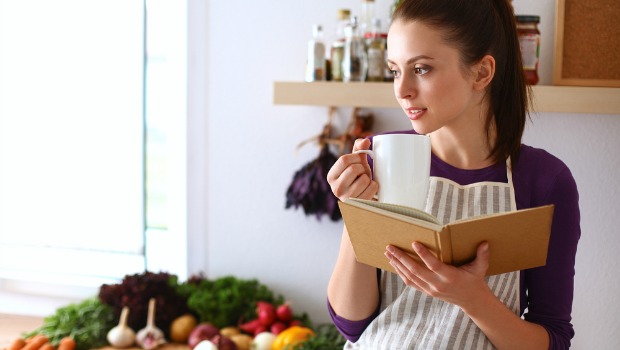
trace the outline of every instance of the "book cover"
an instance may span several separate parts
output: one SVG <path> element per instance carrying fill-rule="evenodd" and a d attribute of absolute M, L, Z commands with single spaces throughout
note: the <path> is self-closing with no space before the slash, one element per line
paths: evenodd
<path fill-rule="evenodd" d="M 490 254 L 488 275 L 492 275 L 546 265 L 547 253 L 554 207 L 550 205 L 516 211 L 485 215 L 458 220 L 443 226 L 431 215 L 418 209 L 366 200 L 352 198 L 338 204 L 358 261 L 375 267 L 394 272 L 388 260 L 384 255 L 386 245 L 391 244 L 405 251 L 418 261 L 420 261 L 410 245 L 415 241 L 422 243 L 436 256 L 445 263 L 457 266 L 468 263 L 474 259 L 478 245 L 486 240 L 489 244 Z"/>

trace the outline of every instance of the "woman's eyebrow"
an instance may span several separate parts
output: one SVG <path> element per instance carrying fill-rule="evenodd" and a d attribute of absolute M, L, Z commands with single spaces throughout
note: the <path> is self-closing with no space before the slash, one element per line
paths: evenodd
<path fill-rule="evenodd" d="M 424 59 L 433 60 L 433 58 L 429 56 L 425 55 L 419 55 L 411 58 L 406 61 L 406 65 L 409 65 L 414 63 L 418 61 L 419 60 Z M 391 64 L 392 64 L 396 63 L 388 58 L 386 61 Z"/>

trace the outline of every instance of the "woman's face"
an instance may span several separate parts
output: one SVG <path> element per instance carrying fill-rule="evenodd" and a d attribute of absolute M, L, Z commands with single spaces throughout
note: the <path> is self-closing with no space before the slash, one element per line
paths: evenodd
<path fill-rule="evenodd" d="M 391 26 L 388 37 L 388 66 L 394 74 L 394 89 L 397 100 L 411 121 L 413 127 L 418 133 L 427 134 L 444 127 L 451 127 L 462 128 L 472 125 L 470 117 L 479 118 L 479 108 L 480 98 L 473 86 L 475 74 L 464 69 L 460 59 L 460 53 L 456 48 L 445 43 L 438 31 L 418 21 L 396 21 Z"/>

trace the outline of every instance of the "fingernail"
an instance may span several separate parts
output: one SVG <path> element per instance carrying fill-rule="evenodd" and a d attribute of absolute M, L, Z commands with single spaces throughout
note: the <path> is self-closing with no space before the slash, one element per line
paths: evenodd
<path fill-rule="evenodd" d="M 390 253 L 394 253 L 395 251 L 394 247 L 390 245 L 388 245 L 387 247 L 386 245 L 386 250 Z"/>

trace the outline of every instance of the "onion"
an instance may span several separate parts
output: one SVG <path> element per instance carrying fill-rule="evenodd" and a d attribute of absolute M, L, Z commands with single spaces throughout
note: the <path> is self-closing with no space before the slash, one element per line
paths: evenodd
<path fill-rule="evenodd" d="M 216 346 L 218 350 L 237 350 L 236 342 L 235 344 L 230 338 L 223 336 L 220 333 L 209 340 Z"/>
<path fill-rule="evenodd" d="M 218 328 L 212 324 L 207 322 L 203 322 L 195 327 L 191 332 L 188 339 L 188 345 L 190 349 L 194 349 L 199 343 L 205 340 L 209 340 L 220 333 Z"/>
<path fill-rule="evenodd" d="M 195 346 L 194 350 L 218 350 L 217 346 L 210 341 L 208 340 L 203 340 Z"/>
<path fill-rule="evenodd" d="M 257 334 L 254 338 L 251 347 L 254 350 L 271 350 L 272 346 L 275 341 L 276 337 L 277 336 L 270 332 L 264 332 Z"/>

